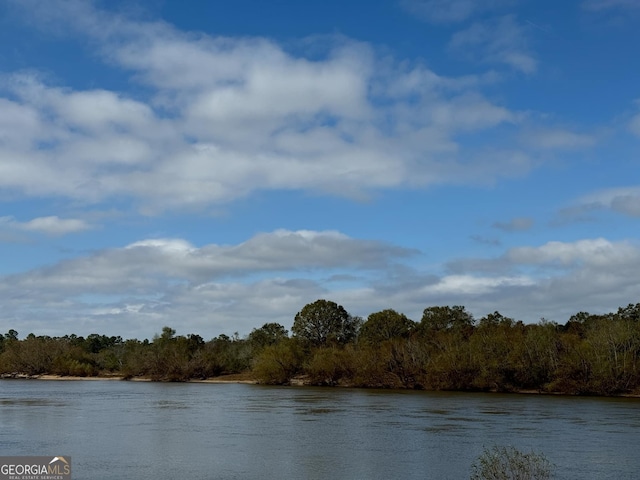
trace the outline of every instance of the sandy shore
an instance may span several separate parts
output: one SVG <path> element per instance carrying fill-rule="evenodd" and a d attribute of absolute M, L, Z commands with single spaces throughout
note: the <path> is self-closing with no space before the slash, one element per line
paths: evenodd
<path fill-rule="evenodd" d="M 153 379 L 146 377 L 140 377 L 126 378 L 122 376 L 88 376 L 84 377 L 76 376 L 67 376 L 47 374 L 33 376 L 21 375 L 13 377 L 6 377 L 3 379 L 27 379 L 51 381 L 122 381 L 145 382 L 151 382 Z M 191 379 L 183 383 L 200 383 L 223 384 L 256 384 L 256 381 L 239 375 L 228 375 L 219 377 L 203 379 Z"/>
<path fill-rule="evenodd" d="M 126 378 L 122 376 L 100 376 L 90 377 L 68 376 L 54 375 L 48 374 L 29 376 L 25 374 L 14 374 L 10 377 L 6 376 L 0 377 L 0 380 L 23 379 L 53 381 L 120 381 L 143 382 L 150 382 L 155 381 L 148 377 L 140 377 Z M 235 384 L 258 384 L 258 382 L 245 374 L 235 374 L 203 379 L 191 379 L 181 383 Z M 562 392 L 544 392 L 537 390 L 519 390 L 507 392 L 511 394 L 540 395 L 581 396 Z M 640 392 L 633 392 L 611 395 L 597 395 L 598 397 L 607 398 L 631 398 L 640 399 Z M 304 377 L 292 378 L 289 385 L 294 386 L 308 386 Z M 340 388 L 359 388 L 344 385 Z M 486 393 L 508 393 L 506 392 L 501 392 L 487 391 Z"/>
<path fill-rule="evenodd" d="M 112 376 L 90 377 L 64 376 L 56 375 L 51 375 L 47 374 L 45 375 L 40 375 L 32 378 L 38 380 L 49 380 L 72 381 L 106 381 L 123 380 L 123 377 L 119 376 Z"/>

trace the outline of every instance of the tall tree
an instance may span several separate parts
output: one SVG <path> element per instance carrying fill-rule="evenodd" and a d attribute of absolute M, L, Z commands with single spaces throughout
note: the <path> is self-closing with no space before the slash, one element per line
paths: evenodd
<path fill-rule="evenodd" d="M 356 336 L 362 320 L 358 317 L 353 317 L 340 305 L 328 300 L 321 299 L 306 305 L 301 311 L 296 314 L 292 328 L 292 332 L 295 336 L 305 340 L 316 346 L 321 346 L 330 343 L 335 343 L 344 344 L 353 340 Z"/>
<path fill-rule="evenodd" d="M 261 328 L 257 329 L 254 328 L 248 337 L 249 342 L 254 346 L 260 348 L 275 344 L 288 336 L 287 330 L 281 325 L 277 323 L 266 323 Z"/>
<path fill-rule="evenodd" d="M 18 333 L 16 330 L 12 329 L 10 329 L 5 335 L 5 339 L 9 341 L 16 340 L 18 340 Z"/>
<path fill-rule="evenodd" d="M 406 338 L 415 327 L 415 323 L 409 319 L 403 314 L 391 309 L 387 309 L 382 311 L 370 314 L 367 320 L 362 326 L 359 338 L 363 341 L 370 344 L 374 344 L 395 338 Z"/>
<path fill-rule="evenodd" d="M 466 310 L 464 306 L 434 306 L 425 308 L 421 322 L 421 327 L 427 330 L 435 331 L 468 328 L 473 327 L 475 322 L 473 316 Z"/>

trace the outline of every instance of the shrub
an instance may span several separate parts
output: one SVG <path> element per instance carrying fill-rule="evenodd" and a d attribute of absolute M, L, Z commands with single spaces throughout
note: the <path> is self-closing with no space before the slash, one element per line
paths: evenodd
<path fill-rule="evenodd" d="M 259 383 L 268 384 L 287 384 L 295 374 L 300 370 L 302 361 L 302 354 L 296 341 L 291 339 L 285 339 L 276 344 L 265 347 L 259 355 L 255 358 L 252 372 L 254 376 Z"/>
<path fill-rule="evenodd" d="M 483 452 L 472 466 L 471 480 L 545 480 L 551 478 L 551 464 L 544 455 L 533 452 L 529 453 L 524 453 L 513 447 L 501 447 L 495 446 L 490 449 L 485 448 Z"/>
<path fill-rule="evenodd" d="M 350 349 L 340 349 L 333 347 L 317 349 L 306 367 L 305 371 L 309 377 L 310 383 L 316 385 L 329 385 L 333 386 L 339 384 L 342 379 L 350 380 L 353 376 L 352 372 L 354 363 L 353 356 L 353 351 Z"/>

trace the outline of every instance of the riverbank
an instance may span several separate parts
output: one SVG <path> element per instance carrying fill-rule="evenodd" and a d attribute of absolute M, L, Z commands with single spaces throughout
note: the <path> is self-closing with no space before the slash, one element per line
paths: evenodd
<path fill-rule="evenodd" d="M 141 382 L 165 382 L 162 380 L 156 380 L 149 377 L 127 377 L 120 375 L 82 376 L 71 376 L 47 374 L 35 375 L 13 373 L 0 375 L 0 380 L 9 380 L 13 379 L 55 381 L 118 381 Z M 621 393 L 608 395 L 585 395 L 563 392 L 553 392 L 527 389 L 502 391 L 494 390 L 481 390 L 475 391 L 461 390 L 460 392 L 504 394 L 535 395 L 564 396 L 584 396 L 610 398 L 640 398 L 640 392 Z M 260 383 L 246 372 L 241 374 L 233 374 L 201 379 L 191 379 L 175 383 L 233 384 L 243 384 L 256 385 Z M 298 387 L 316 387 L 320 386 L 308 382 L 308 378 L 303 375 L 291 379 L 286 385 Z M 323 388 L 374 388 L 372 387 L 357 387 L 349 385 L 339 384 L 332 386 L 327 386 Z M 388 390 L 407 390 L 401 388 Z"/>
<path fill-rule="evenodd" d="M 149 382 L 158 381 L 148 377 L 127 377 L 120 375 L 81 376 L 74 376 L 47 374 L 34 375 L 14 373 L 10 374 L 3 374 L 0 379 L 10 380 L 14 379 L 21 380 L 67 381 L 121 381 L 144 382 Z M 244 374 L 221 375 L 223 376 L 201 379 L 190 379 L 181 383 L 200 383 L 223 384 L 257 384 L 257 381 Z"/>

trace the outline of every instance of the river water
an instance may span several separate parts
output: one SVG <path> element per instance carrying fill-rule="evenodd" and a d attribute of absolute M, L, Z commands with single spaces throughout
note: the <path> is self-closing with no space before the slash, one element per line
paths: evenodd
<path fill-rule="evenodd" d="M 555 479 L 640 479 L 640 399 L 614 399 L 549 396 L 422 392 L 216 384 L 177 384 L 109 381 L 38 381 L 0 380 L 0 455 L 71 455 L 74 480 L 229 479 L 469 479 L 472 464 L 485 447 L 509 445 L 543 454 L 554 464 Z"/>

